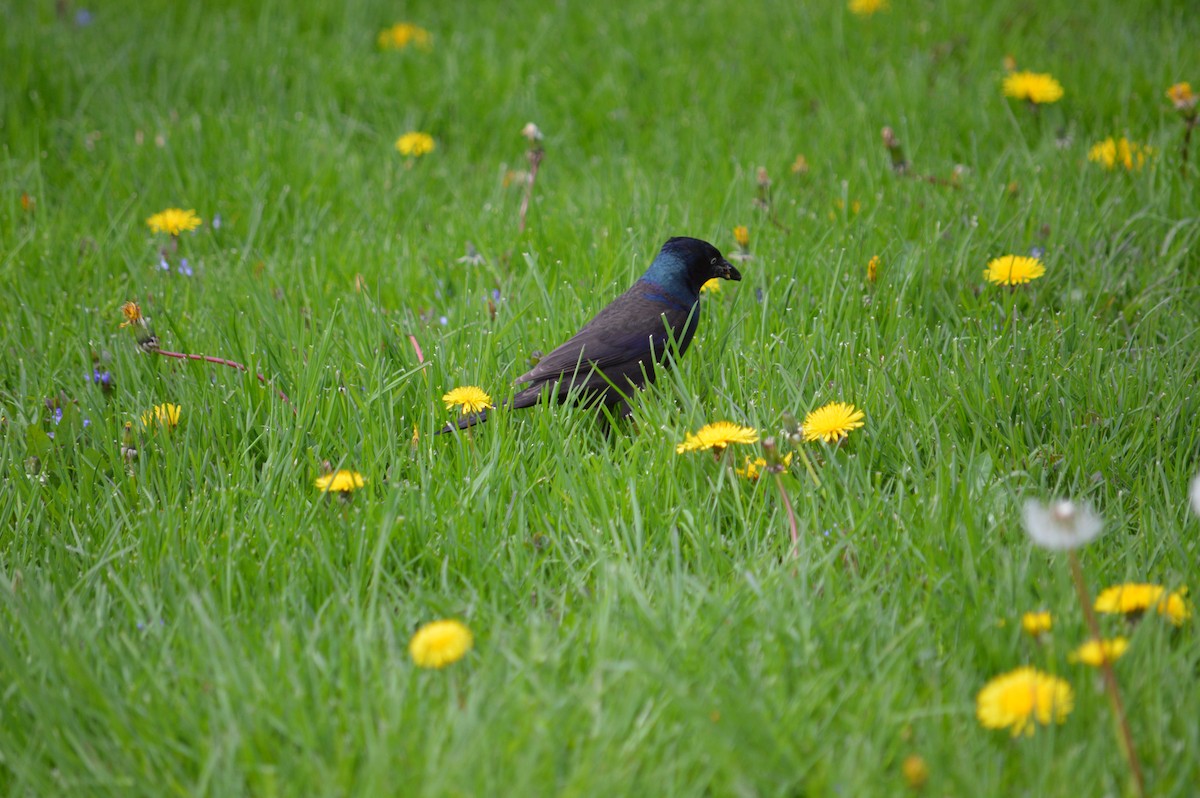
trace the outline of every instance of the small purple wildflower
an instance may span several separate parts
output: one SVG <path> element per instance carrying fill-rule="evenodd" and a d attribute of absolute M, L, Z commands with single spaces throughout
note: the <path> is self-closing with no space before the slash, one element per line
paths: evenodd
<path fill-rule="evenodd" d="M 86 417 L 83 418 L 82 427 L 86 428 L 91 425 L 90 419 Z"/>
<path fill-rule="evenodd" d="M 86 27 L 93 23 L 94 17 L 90 11 L 86 9 L 79 9 L 76 13 L 74 19 L 75 25 L 78 27 Z"/>
<path fill-rule="evenodd" d="M 439 321 L 442 326 L 447 326 L 449 323 L 448 317 L 444 315 L 439 317 Z"/>
<path fill-rule="evenodd" d="M 189 277 L 193 276 L 193 269 L 189 266 L 187 258 L 183 258 L 178 268 L 179 274 Z"/>
<path fill-rule="evenodd" d="M 222 222 L 222 218 L 220 213 L 215 213 L 212 218 L 211 227 L 215 230 L 220 229 Z"/>
<path fill-rule="evenodd" d="M 1034 245 L 1030 249 L 1030 256 L 1037 259 L 1041 259 L 1044 255 L 1045 251 L 1044 247 Z"/>
<path fill-rule="evenodd" d="M 53 420 L 56 425 L 60 423 L 63 417 L 63 409 L 60 407 L 55 407 L 52 416 Z"/>
<path fill-rule="evenodd" d="M 158 268 L 163 271 L 170 271 L 170 265 L 164 256 L 160 256 L 160 260 L 158 264 Z"/>

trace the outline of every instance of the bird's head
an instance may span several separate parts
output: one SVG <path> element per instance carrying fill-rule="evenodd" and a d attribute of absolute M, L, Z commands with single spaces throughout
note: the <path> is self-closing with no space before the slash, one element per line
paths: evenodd
<path fill-rule="evenodd" d="M 649 281 L 666 286 L 686 286 L 691 293 L 698 293 L 701 286 L 709 280 L 715 278 L 742 280 L 741 274 L 713 245 L 700 239 L 685 237 L 672 237 L 664 244 L 645 276 Z"/>

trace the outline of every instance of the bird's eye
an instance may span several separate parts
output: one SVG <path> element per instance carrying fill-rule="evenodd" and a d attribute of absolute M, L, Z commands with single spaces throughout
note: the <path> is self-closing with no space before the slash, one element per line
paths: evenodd
<path fill-rule="evenodd" d="M 710 260 L 710 265 L 714 265 L 715 266 L 717 262 L 717 257 L 716 259 L 715 257 Z"/>

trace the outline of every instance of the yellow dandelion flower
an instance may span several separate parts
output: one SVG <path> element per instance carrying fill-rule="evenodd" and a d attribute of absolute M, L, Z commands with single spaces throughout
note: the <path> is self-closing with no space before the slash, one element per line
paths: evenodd
<path fill-rule="evenodd" d="M 395 49 L 400 50 L 405 49 L 411 44 L 426 50 L 430 49 L 431 41 L 431 35 L 426 29 L 410 23 L 398 23 L 378 33 L 377 44 L 382 49 Z"/>
<path fill-rule="evenodd" d="M 193 230 L 201 224 L 201 220 L 196 214 L 194 210 L 183 210 L 175 208 L 169 208 L 147 218 L 146 223 L 153 232 L 164 232 L 177 237 L 181 232 Z"/>
<path fill-rule="evenodd" d="M 991 679 L 977 695 L 977 719 L 983 727 L 995 729 L 1011 729 L 1013 737 L 1023 734 L 1032 735 L 1037 725 L 1048 725 L 1053 722 L 1062 723 L 1073 708 L 1073 690 L 1066 681 L 1029 667 L 1023 667 Z"/>
<path fill-rule="evenodd" d="M 403 155 L 409 157 L 419 157 L 433 151 L 436 146 L 434 139 L 427 133 L 413 131 L 400 135 L 395 144 L 395 148 Z"/>
<path fill-rule="evenodd" d="M 1100 593 L 1095 602 L 1095 608 L 1097 612 L 1138 617 L 1148 610 L 1153 609 L 1176 626 L 1182 625 L 1191 615 L 1191 610 L 1185 598 L 1186 588 L 1169 593 L 1161 585 L 1128 583 L 1108 588 Z"/>
<path fill-rule="evenodd" d="M 1176 110 L 1185 113 L 1195 108 L 1200 100 L 1200 96 L 1194 92 L 1189 82 L 1180 82 L 1173 85 L 1167 90 L 1166 95 L 1171 101 Z"/>
<path fill-rule="evenodd" d="M 693 451 L 699 451 L 712 449 L 723 450 L 730 444 L 749 444 L 758 441 L 759 435 L 756 429 L 739 425 L 735 423 L 726 421 L 721 421 L 703 426 L 694 434 L 688 433 L 684 442 L 677 445 L 676 450 L 678 454 Z"/>
<path fill-rule="evenodd" d="M 733 235 L 738 246 L 744 249 L 749 247 L 749 232 L 747 227 L 742 225 L 733 227 Z"/>
<path fill-rule="evenodd" d="M 1087 156 L 1089 161 L 1099 163 L 1107 169 L 1111 169 L 1115 168 L 1117 161 L 1117 151 L 1116 142 L 1110 137 L 1102 141 L 1095 144 L 1090 148 Z"/>
<path fill-rule="evenodd" d="M 1051 630 L 1053 621 L 1051 613 L 1047 611 L 1025 612 L 1022 617 L 1021 624 L 1024 631 L 1033 637 L 1037 637 Z"/>
<path fill-rule="evenodd" d="M 1094 667 L 1099 667 L 1106 661 L 1111 663 L 1120 658 L 1127 650 L 1129 643 L 1126 638 L 1118 636 L 1114 638 L 1101 640 L 1092 639 L 1082 645 L 1069 655 L 1068 659 L 1072 662 L 1085 664 Z"/>
<path fill-rule="evenodd" d="M 448 411 L 458 406 L 462 415 L 477 413 L 494 407 L 490 396 L 477 386 L 463 386 L 455 388 L 443 395 L 442 399 Z"/>
<path fill-rule="evenodd" d="M 984 272 L 984 276 L 990 283 L 1013 286 L 1029 282 L 1045 274 L 1045 268 L 1041 261 L 1035 258 L 1015 255 L 1007 255 L 989 261 L 988 265 Z"/>
<path fill-rule="evenodd" d="M 442 668 L 463 658 L 473 647 L 473 635 L 467 626 L 457 620 L 438 620 L 422 626 L 412 637 L 409 646 L 410 655 L 417 666 L 424 668 Z"/>
<path fill-rule="evenodd" d="M 758 479 L 762 470 L 767 467 L 767 462 L 765 458 L 759 457 L 754 459 L 750 456 L 746 456 L 744 461 L 746 465 L 742 468 L 735 468 L 735 473 L 748 479 L 753 481 Z M 790 467 L 794 453 L 790 452 L 783 459 L 782 463 L 785 469 Z"/>
<path fill-rule="evenodd" d="M 181 414 L 181 407 L 176 404 L 167 403 L 159 405 L 155 405 L 151 410 L 142 413 L 141 418 L 144 427 L 150 427 L 156 423 L 169 430 L 174 428 L 178 425 Z"/>
<path fill-rule="evenodd" d="M 876 255 L 871 257 L 867 265 L 867 277 L 868 281 L 873 283 L 877 280 L 879 264 L 880 264 L 880 256 Z"/>
<path fill-rule="evenodd" d="M 701 293 L 717 293 L 721 291 L 722 287 L 722 280 L 719 278 L 712 278 L 704 283 L 701 287 Z"/>
<path fill-rule="evenodd" d="M 798 154 L 795 159 L 791 167 L 792 173 L 801 175 L 809 173 L 809 164 L 804 154 Z"/>
<path fill-rule="evenodd" d="M 1089 149 L 1088 156 L 1089 161 L 1101 164 L 1106 170 L 1113 170 L 1122 166 L 1126 171 L 1140 171 L 1148 160 L 1153 154 L 1153 148 L 1133 142 L 1124 137 L 1117 139 L 1109 137 L 1104 140 L 1095 144 Z"/>
<path fill-rule="evenodd" d="M 921 755 L 911 754 L 902 761 L 901 770 L 905 781 L 911 789 L 916 790 L 923 788 L 929 778 L 929 767 Z"/>
<path fill-rule="evenodd" d="M 847 437 L 850 431 L 864 426 L 864 413 L 851 403 L 831 402 L 807 414 L 801 429 L 806 442 L 821 440 L 831 443 Z"/>
<path fill-rule="evenodd" d="M 1063 97 L 1064 92 L 1060 83 L 1049 74 L 1023 71 L 1008 73 L 1003 82 L 1003 92 L 1005 96 L 1015 99 L 1024 100 L 1036 105 L 1054 103 Z"/>
<path fill-rule="evenodd" d="M 140 307 L 135 301 L 128 301 L 122 304 L 120 309 L 126 320 L 120 324 L 121 328 L 135 324 L 142 323 L 144 320 Z"/>
<path fill-rule="evenodd" d="M 857 16 L 862 17 L 868 17 L 880 11 L 888 9 L 889 5 L 889 0 L 849 0 L 848 5 L 848 9 Z"/>
<path fill-rule="evenodd" d="M 348 494 L 364 486 L 366 480 L 359 472 L 344 469 L 321 476 L 315 480 L 315 487 L 323 493 L 335 493 Z"/>

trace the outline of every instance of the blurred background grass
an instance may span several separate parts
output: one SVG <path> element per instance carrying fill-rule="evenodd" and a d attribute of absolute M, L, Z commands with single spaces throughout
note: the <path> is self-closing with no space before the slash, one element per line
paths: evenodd
<path fill-rule="evenodd" d="M 905 3 L 862 20 L 837 3 L 747 5 L 707 0 L 685 10 L 674 4 L 107 3 L 103 8 L 3 2 L 3 91 L 0 95 L 0 392 L 5 470 L 0 533 L 0 783 L 10 795 L 895 794 L 906 789 L 898 765 L 914 752 L 930 764 L 930 794 L 1119 794 L 1126 778 L 1104 700 L 1066 655 L 1085 635 L 1063 564 L 1029 548 L 1016 511 L 1025 496 L 1071 495 L 1097 504 L 1110 532 L 1083 554 L 1094 589 L 1127 579 L 1182 586 L 1197 574 L 1197 547 L 1184 493 L 1197 464 L 1197 174 L 1179 175 L 1180 121 L 1163 94 L 1173 81 L 1199 78 L 1196 18 L 1188 3 Z M 729 252 L 737 223 L 751 228 L 746 280 L 705 299 L 700 335 L 678 371 L 639 398 L 633 421 L 611 433 L 575 407 L 501 413 L 467 440 L 430 437 L 448 418 L 439 397 L 452 386 L 478 383 L 499 399 L 536 350 L 548 351 L 634 280 L 668 235 L 704 236 Z M 1154 795 L 1188 795 L 1200 779 L 1195 621 L 1178 631 L 1147 619 L 1117 668 Z M 785 479 L 802 527 L 797 561 L 773 485 L 740 480 L 726 462 L 673 453 L 687 431 L 725 417 L 764 431 L 833 399 L 855 402 L 868 421 L 842 448 L 808 447 L 824 482 L 817 491 L 798 465 Z M 1018 742 L 976 726 L 973 696 L 989 677 L 1028 662 L 1073 681 L 1078 707 L 1065 725 Z M 296 412 L 245 374 L 137 354 L 117 308 L 138 298 L 166 348 L 250 362 L 290 396 Z M 458 616 L 476 632 L 477 651 L 447 672 L 416 672 L 405 649 L 417 623 Z M 1036 113 L 1000 96 L 1004 55 L 1063 82 L 1065 99 Z M 144 219 L 167 206 L 195 208 L 206 224 L 182 238 L 166 272 Z M 990 257 L 1043 250 L 1047 276 L 1014 293 L 984 284 Z M 1085 159 L 1091 143 L 1123 134 L 1157 151 L 1142 172 L 1107 172 Z M 547 134 L 526 232 L 516 232 L 528 120 Z M 363 472 L 368 486 L 349 503 L 323 500 L 311 486 L 324 461 Z M 374 37 L 397 20 L 430 30 L 430 50 L 379 51 Z M 960 179 L 959 189 L 893 174 L 879 135 L 890 124 L 917 174 Z M 164 401 L 182 405 L 183 423 L 169 435 L 140 429 L 139 414 Z M 1060 620 L 1048 645 L 1021 638 L 1019 614 L 1044 607 Z M 407 130 L 430 132 L 438 149 L 409 162 L 392 145 Z M 129 474 L 118 450 L 125 421 L 136 423 L 140 455 Z M 754 206 L 759 166 L 770 175 L 771 213 Z M 113 374 L 109 394 L 84 379 L 97 367 Z M 878 283 L 864 277 L 871 256 L 881 256 Z M 469 241 L 487 262 L 461 263 Z"/>

